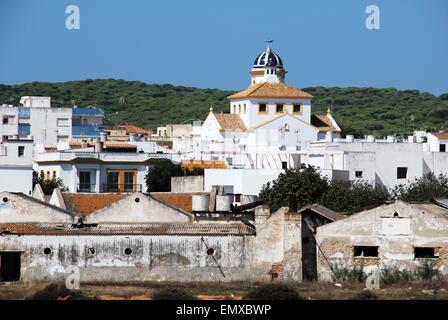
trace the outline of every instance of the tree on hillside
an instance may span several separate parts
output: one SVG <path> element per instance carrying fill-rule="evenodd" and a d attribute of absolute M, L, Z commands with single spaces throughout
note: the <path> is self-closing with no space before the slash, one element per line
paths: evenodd
<path fill-rule="evenodd" d="M 436 176 L 434 173 L 430 172 L 419 178 L 417 178 L 410 183 L 406 185 L 399 185 L 394 188 L 392 193 L 396 199 L 397 198 L 407 202 L 417 202 L 430 201 L 435 198 L 448 198 L 448 176 L 443 174 Z"/>
<path fill-rule="evenodd" d="M 277 179 L 264 185 L 260 191 L 259 198 L 267 203 L 271 209 L 274 211 L 283 206 L 288 206 L 289 196 L 296 196 L 298 208 L 313 203 L 318 202 L 322 196 L 327 190 L 329 186 L 327 179 L 323 178 L 313 167 L 310 166 L 303 169 L 290 169 L 283 173 L 281 173 Z"/>
<path fill-rule="evenodd" d="M 171 177 L 180 176 L 203 175 L 203 169 L 198 169 L 196 168 L 192 170 L 182 168 L 179 164 L 173 164 L 170 160 L 164 159 L 153 160 L 153 165 L 148 171 L 145 177 L 145 181 L 147 189 L 147 192 L 167 192 L 171 191 Z"/>

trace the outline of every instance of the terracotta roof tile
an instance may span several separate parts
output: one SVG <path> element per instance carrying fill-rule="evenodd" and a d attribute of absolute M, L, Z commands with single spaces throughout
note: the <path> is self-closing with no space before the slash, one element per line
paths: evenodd
<path fill-rule="evenodd" d="M 275 83 L 263 82 L 249 87 L 241 91 L 227 97 L 230 100 L 246 98 L 274 98 L 311 99 L 313 98 L 313 96 L 301 90 L 283 83 Z"/>
<path fill-rule="evenodd" d="M 438 132 L 436 133 L 431 133 L 431 134 L 440 139 L 448 139 L 448 133 L 442 133 Z"/>
<path fill-rule="evenodd" d="M 63 193 L 64 202 L 68 210 L 75 212 L 81 216 L 87 216 L 93 212 L 106 207 L 122 199 L 128 195 L 126 194 L 113 193 L 103 194 L 97 194 L 75 193 Z"/>
<path fill-rule="evenodd" d="M 153 193 L 151 195 L 158 199 L 186 212 L 192 212 L 192 194 L 190 193 Z"/>
<path fill-rule="evenodd" d="M 214 115 L 222 129 L 222 130 L 227 131 L 238 132 L 242 132 L 246 131 L 246 127 L 240 116 L 238 114 L 220 113 L 216 113 L 212 114 Z"/>
<path fill-rule="evenodd" d="M 120 125 L 119 128 L 121 128 L 125 129 L 127 133 L 145 134 L 149 134 L 150 132 L 148 130 L 132 125 Z"/>
<path fill-rule="evenodd" d="M 334 127 L 331 121 L 327 116 L 328 115 L 312 115 L 311 118 L 311 124 L 316 127 L 321 131 L 339 131 L 338 129 Z"/>
<path fill-rule="evenodd" d="M 182 160 L 181 163 L 181 167 L 184 168 L 191 170 L 195 168 L 202 169 L 226 169 L 227 167 L 223 160 Z"/>

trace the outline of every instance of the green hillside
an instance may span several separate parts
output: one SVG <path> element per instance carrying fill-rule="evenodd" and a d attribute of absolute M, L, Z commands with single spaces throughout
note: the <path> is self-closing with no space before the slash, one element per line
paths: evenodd
<path fill-rule="evenodd" d="M 53 106 L 71 106 L 75 104 L 82 107 L 91 105 L 104 108 L 106 112 L 106 120 L 109 125 L 128 123 L 150 129 L 169 123 L 179 123 L 194 118 L 204 119 L 208 112 L 209 106 L 213 105 L 215 111 L 229 111 L 227 96 L 234 92 L 215 89 L 202 89 L 164 84 L 147 84 L 142 82 L 107 79 L 92 80 L 55 83 L 35 82 L 18 85 L 0 85 L 0 103 L 17 104 L 21 96 L 30 95 L 51 95 Z M 314 96 L 313 105 L 313 113 L 324 113 L 330 105 L 335 118 L 346 133 L 383 135 L 391 133 L 400 133 L 414 129 L 438 130 L 448 128 L 448 94 L 444 94 L 439 97 L 414 90 L 406 90 L 366 88 L 337 88 L 312 87 L 302 89 Z"/>

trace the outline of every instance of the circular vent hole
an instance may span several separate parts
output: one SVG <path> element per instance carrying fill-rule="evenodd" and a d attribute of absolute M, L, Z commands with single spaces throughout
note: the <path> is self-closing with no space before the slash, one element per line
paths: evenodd
<path fill-rule="evenodd" d="M 126 248 L 124 251 L 125 254 L 127 255 L 131 255 L 132 253 L 132 249 L 130 248 Z"/>
<path fill-rule="evenodd" d="M 138 197 L 136 197 L 135 200 L 136 203 L 139 203 L 140 202 L 140 198 Z"/>
<path fill-rule="evenodd" d="M 213 248 L 209 248 L 208 250 L 207 248 L 207 255 L 213 255 L 214 253 L 214 249 Z"/>
<path fill-rule="evenodd" d="M 4 197 L 3 199 L 3 203 L 4 201 L 5 203 L 8 202 L 9 199 L 6 197 Z"/>
<path fill-rule="evenodd" d="M 44 250 L 44 254 L 47 255 L 51 254 L 52 250 L 49 248 L 45 248 Z"/>
<path fill-rule="evenodd" d="M 93 248 L 88 248 L 88 252 L 90 255 L 94 255 L 95 253 L 95 249 Z"/>
<path fill-rule="evenodd" d="M 395 217 L 398 217 L 399 216 L 398 212 L 396 212 L 392 215 Z"/>

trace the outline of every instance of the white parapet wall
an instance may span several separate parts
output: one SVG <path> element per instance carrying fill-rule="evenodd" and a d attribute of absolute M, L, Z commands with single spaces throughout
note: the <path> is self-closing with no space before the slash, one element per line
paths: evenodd
<path fill-rule="evenodd" d="M 204 176 L 182 176 L 178 177 L 171 177 L 171 192 L 179 193 L 183 193 L 200 192 L 204 190 Z"/>
<path fill-rule="evenodd" d="M 224 186 L 227 193 L 250 195 L 258 195 L 263 185 L 276 179 L 284 170 L 280 169 L 204 169 L 204 191 L 209 192 L 213 186 Z"/>

